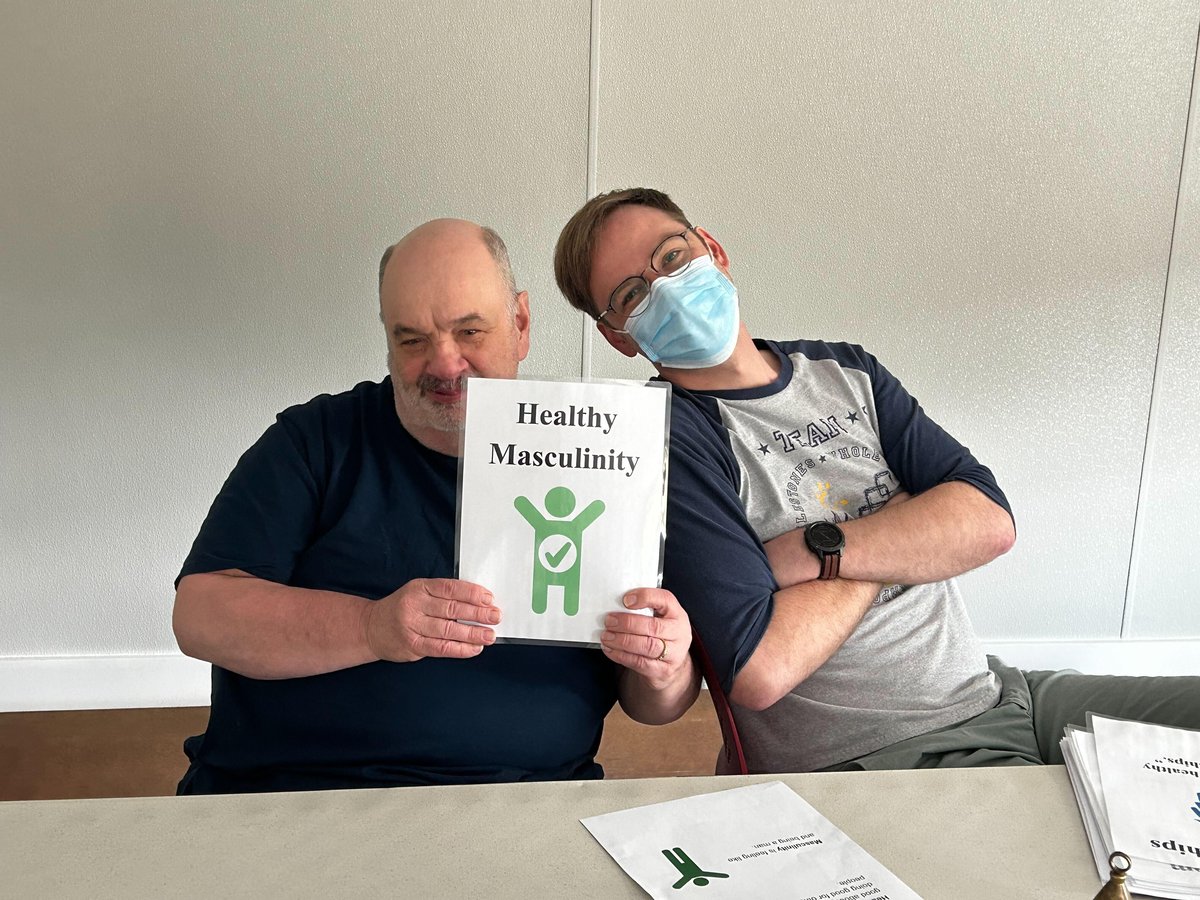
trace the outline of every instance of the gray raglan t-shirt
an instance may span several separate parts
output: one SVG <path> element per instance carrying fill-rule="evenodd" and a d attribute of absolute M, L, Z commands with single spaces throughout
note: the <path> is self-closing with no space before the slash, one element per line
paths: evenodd
<path fill-rule="evenodd" d="M 680 598 L 701 636 L 727 692 L 767 628 L 776 587 L 761 543 L 817 520 L 843 522 L 878 510 L 899 489 L 915 494 L 947 481 L 966 481 L 1009 510 L 991 472 L 927 416 L 893 376 L 869 354 L 854 345 L 804 341 L 785 343 L 758 341 L 759 347 L 777 354 L 781 371 L 774 383 L 757 389 L 700 393 L 677 390 L 673 405 L 670 490 L 664 584 Z M 923 585 L 885 587 L 854 633 L 826 663 L 769 709 L 760 712 L 733 706 L 750 771 L 809 771 L 842 762 L 916 735 L 961 721 L 995 705 L 1000 690 L 976 638 L 956 584 L 952 580 Z"/>

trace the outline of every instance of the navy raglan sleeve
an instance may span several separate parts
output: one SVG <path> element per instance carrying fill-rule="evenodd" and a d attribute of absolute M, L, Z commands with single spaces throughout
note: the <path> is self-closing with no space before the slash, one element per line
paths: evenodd
<path fill-rule="evenodd" d="M 309 545 L 318 517 L 320 490 L 312 468 L 310 448 L 305 445 L 297 429 L 281 415 L 239 460 L 214 501 L 175 583 L 187 575 L 237 568 L 257 577 L 279 583 L 287 583 L 300 553 Z"/>
<path fill-rule="evenodd" d="M 767 628 L 773 610 L 773 593 L 778 589 L 762 545 L 747 520 L 738 491 L 740 473 L 722 428 L 694 401 L 678 390 L 673 397 L 668 492 L 668 507 L 663 586 L 676 595 L 702 639 L 726 692 L 730 691 L 737 674 L 752 655 Z"/>
<path fill-rule="evenodd" d="M 1012 515 L 1011 507 L 989 468 L 978 461 L 969 450 L 928 417 L 917 401 L 903 386 L 874 356 L 857 346 L 850 348 L 859 358 L 861 367 L 870 375 L 878 419 L 883 453 L 888 464 L 908 493 L 917 494 L 942 483 L 958 480 L 971 484 Z"/>

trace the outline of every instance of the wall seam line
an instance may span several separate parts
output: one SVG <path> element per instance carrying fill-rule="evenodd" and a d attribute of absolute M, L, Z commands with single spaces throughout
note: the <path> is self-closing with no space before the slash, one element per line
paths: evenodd
<path fill-rule="evenodd" d="M 587 149 L 584 203 L 596 194 L 598 143 L 598 126 L 599 104 L 598 96 L 599 68 L 599 29 L 601 0 L 591 0 L 590 4 Z M 580 338 L 581 344 L 580 379 L 586 381 L 592 378 L 592 363 L 593 335 L 587 317 L 580 313 Z"/>
<path fill-rule="evenodd" d="M 1184 198 L 1183 190 L 1192 161 L 1188 152 L 1188 140 L 1196 111 L 1197 96 L 1196 91 L 1197 60 L 1200 55 L 1200 20 L 1198 20 L 1193 55 L 1193 64 L 1178 180 L 1160 314 L 1160 318 L 1152 372 L 1152 379 L 1143 450 L 1134 515 L 1133 530 L 1122 611 L 1120 639 L 1127 638 L 1132 622 L 1132 594 L 1137 582 L 1146 505 L 1143 501 L 1147 490 L 1147 474 L 1156 449 L 1155 436 L 1160 407 L 1161 372 L 1160 367 L 1163 355 L 1164 336 L 1167 330 L 1169 303 L 1174 290 L 1175 260 L 1175 239 L 1178 232 Z"/>

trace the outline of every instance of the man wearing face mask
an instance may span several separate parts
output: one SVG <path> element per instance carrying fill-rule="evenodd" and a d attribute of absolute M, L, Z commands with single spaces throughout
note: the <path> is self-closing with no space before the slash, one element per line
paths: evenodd
<path fill-rule="evenodd" d="M 728 693 L 742 748 L 729 730 L 719 772 L 745 767 L 751 772 L 1062 762 L 1057 743 L 1067 722 L 1083 724 L 1085 711 L 1200 728 L 1200 678 L 1101 678 L 1063 672 L 1024 673 L 984 656 L 953 578 L 1008 551 L 1016 537 L 1010 507 L 990 471 L 933 421 L 877 359 L 856 345 L 801 340 L 782 342 L 752 339 L 742 324 L 726 251 L 708 230 L 694 226 L 667 194 L 638 187 L 590 199 L 566 224 L 555 250 L 555 278 L 570 304 L 592 317 L 608 344 L 627 356 L 644 355 L 674 388 L 664 586 L 680 599 L 711 656 L 713 678 Z"/>

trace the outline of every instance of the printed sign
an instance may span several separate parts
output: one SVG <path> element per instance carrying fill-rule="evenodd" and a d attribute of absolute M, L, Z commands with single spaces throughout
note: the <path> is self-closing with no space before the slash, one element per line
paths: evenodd
<path fill-rule="evenodd" d="M 620 599 L 632 588 L 659 586 L 665 513 L 667 422 L 670 394 L 667 385 L 629 382 L 562 382 L 476 378 L 468 381 L 466 420 L 461 460 L 457 545 L 459 578 L 484 585 L 492 591 L 504 617 L 496 630 L 499 639 L 597 644 L 606 612 L 624 608 Z"/>

